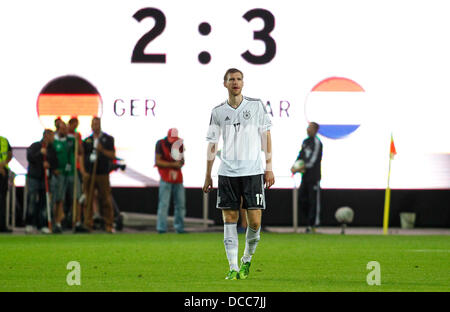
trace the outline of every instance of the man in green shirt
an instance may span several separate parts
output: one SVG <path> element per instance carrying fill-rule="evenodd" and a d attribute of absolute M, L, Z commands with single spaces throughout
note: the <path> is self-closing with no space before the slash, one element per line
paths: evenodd
<path fill-rule="evenodd" d="M 6 198 L 8 190 L 8 183 L 9 171 L 8 164 L 12 158 L 12 150 L 10 145 L 7 139 L 1 136 L 0 137 L 0 232 L 11 232 L 7 227 L 6 216 Z"/>
<path fill-rule="evenodd" d="M 64 201 L 67 190 L 69 175 L 74 173 L 72 167 L 73 161 L 70 152 L 70 146 L 74 144 L 69 144 L 69 140 L 67 137 L 67 126 L 62 120 L 58 124 L 57 133 L 53 145 L 56 152 L 58 163 L 57 169 L 56 169 L 51 181 L 51 185 L 53 201 L 55 227 L 54 225 L 53 233 L 62 233 L 62 226 L 61 222 L 63 221 L 65 216 L 64 209 Z"/>

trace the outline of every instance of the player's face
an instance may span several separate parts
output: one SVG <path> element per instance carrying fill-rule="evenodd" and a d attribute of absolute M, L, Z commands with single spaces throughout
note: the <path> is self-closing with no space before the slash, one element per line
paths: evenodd
<path fill-rule="evenodd" d="M 235 96 L 240 95 L 243 87 L 243 78 L 241 74 L 242 73 L 237 72 L 236 73 L 232 73 L 228 74 L 227 80 L 224 82 L 224 86 L 228 89 L 229 94 Z"/>
<path fill-rule="evenodd" d="M 45 135 L 45 140 L 46 140 L 48 144 L 52 144 L 54 141 L 54 132 L 47 132 Z"/>
<path fill-rule="evenodd" d="M 315 136 L 317 131 L 316 127 L 312 124 L 310 123 L 307 128 L 307 134 L 310 138 L 311 137 Z"/>
<path fill-rule="evenodd" d="M 91 125 L 91 129 L 92 127 L 93 132 L 97 133 L 101 131 L 101 123 L 99 119 L 93 119 Z"/>
<path fill-rule="evenodd" d="M 67 126 L 64 122 L 60 122 L 59 125 L 58 134 L 63 137 L 67 135 Z"/>
<path fill-rule="evenodd" d="M 69 123 L 68 128 L 68 132 L 73 133 L 71 132 L 75 132 L 75 131 L 78 126 L 78 122 L 71 122 L 73 123 Z"/>

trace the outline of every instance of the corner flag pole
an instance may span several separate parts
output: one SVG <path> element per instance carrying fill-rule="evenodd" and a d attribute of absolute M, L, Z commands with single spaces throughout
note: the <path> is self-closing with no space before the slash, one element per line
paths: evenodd
<path fill-rule="evenodd" d="M 388 178 L 386 191 L 385 192 L 385 203 L 384 208 L 383 229 L 383 234 L 386 235 L 388 234 L 389 219 L 390 203 L 390 180 L 391 166 L 391 162 L 394 157 L 396 153 L 396 151 L 393 139 L 392 132 L 391 134 L 390 152 L 389 163 Z"/>

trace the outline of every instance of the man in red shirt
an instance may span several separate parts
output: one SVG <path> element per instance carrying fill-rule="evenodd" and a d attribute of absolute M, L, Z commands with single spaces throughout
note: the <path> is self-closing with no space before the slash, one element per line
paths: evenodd
<path fill-rule="evenodd" d="M 163 233 L 167 232 L 167 219 L 171 196 L 173 193 L 174 207 L 174 227 L 177 233 L 184 233 L 185 201 L 185 192 L 183 184 L 183 178 L 181 169 L 184 164 L 183 152 L 184 152 L 183 140 L 178 137 L 178 131 L 175 127 L 168 131 L 168 136 L 156 142 L 155 155 L 155 165 L 158 169 L 161 179 L 160 179 L 157 216 L 157 229 L 159 233 Z"/>

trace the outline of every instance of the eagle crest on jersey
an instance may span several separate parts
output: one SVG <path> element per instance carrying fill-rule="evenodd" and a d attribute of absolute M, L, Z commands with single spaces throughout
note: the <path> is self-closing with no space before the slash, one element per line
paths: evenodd
<path fill-rule="evenodd" d="M 243 118 L 246 120 L 250 119 L 251 117 L 250 111 L 246 110 L 248 111 L 244 111 L 243 114 Z"/>

